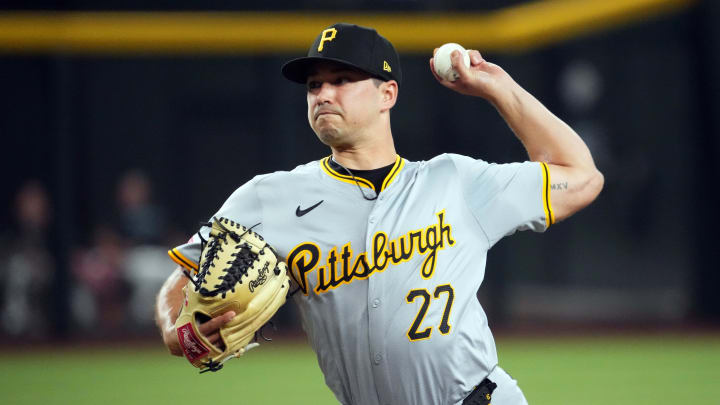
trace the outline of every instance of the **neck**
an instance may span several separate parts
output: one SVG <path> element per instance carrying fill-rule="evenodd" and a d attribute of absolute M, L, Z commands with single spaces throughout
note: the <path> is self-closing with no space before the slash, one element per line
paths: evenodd
<path fill-rule="evenodd" d="M 334 160 L 341 165 L 350 169 L 363 170 L 370 170 L 386 166 L 394 163 L 397 155 L 391 137 L 389 144 L 385 143 L 369 145 L 341 148 L 331 147 Z"/>
<path fill-rule="evenodd" d="M 386 166 L 395 162 L 397 154 L 395 150 L 392 134 L 390 127 L 389 120 L 379 120 L 377 124 L 365 128 L 362 135 L 353 137 L 355 141 L 348 144 L 331 146 L 333 157 L 335 161 L 346 168 L 360 170 L 370 170 Z"/>

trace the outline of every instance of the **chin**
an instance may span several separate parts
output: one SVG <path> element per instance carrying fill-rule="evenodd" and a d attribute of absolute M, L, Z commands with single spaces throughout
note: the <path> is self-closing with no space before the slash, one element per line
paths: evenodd
<path fill-rule="evenodd" d="M 331 128 L 326 127 L 322 128 L 313 129 L 319 140 L 324 144 L 328 146 L 335 146 L 341 142 L 342 137 L 340 132 L 335 128 Z"/>

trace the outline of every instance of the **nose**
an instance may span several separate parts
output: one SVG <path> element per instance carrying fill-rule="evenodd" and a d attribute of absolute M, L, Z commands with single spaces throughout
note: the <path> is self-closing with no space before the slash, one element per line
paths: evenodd
<path fill-rule="evenodd" d="M 320 105 L 321 104 L 330 103 L 334 94 L 334 86 L 330 83 L 326 82 L 322 82 L 316 93 L 316 104 Z"/>

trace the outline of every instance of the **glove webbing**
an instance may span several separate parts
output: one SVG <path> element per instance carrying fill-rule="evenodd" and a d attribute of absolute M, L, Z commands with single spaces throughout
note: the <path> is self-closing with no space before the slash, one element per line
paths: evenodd
<path fill-rule="evenodd" d="M 253 262 L 258 260 L 258 254 L 253 253 L 249 244 L 245 243 L 235 246 L 236 249 L 243 249 L 239 252 L 233 253 L 234 260 L 226 263 L 230 266 L 222 270 L 226 272 L 222 277 L 222 283 L 215 285 L 213 290 L 209 290 L 201 285 L 207 283 L 206 276 L 211 275 L 210 271 L 210 267 L 215 267 L 215 260 L 219 252 L 223 251 L 222 246 L 218 241 L 219 238 L 226 242 L 229 235 L 235 242 L 239 242 L 245 233 L 252 232 L 252 228 L 257 227 L 260 223 L 254 225 L 246 230 L 243 234 L 239 235 L 235 232 L 223 226 L 221 221 L 213 218 L 225 232 L 217 234 L 208 241 L 203 240 L 203 250 L 205 243 L 209 244 L 205 255 L 206 259 L 203 266 L 194 278 L 187 270 L 183 269 L 183 274 L 188 277 L 195 287 L 195 291 L 199 292 L 202 295 L 211 297 L 221 293 L 224 299 L 228 290 L 235 292 L 235 284 L 242 284 L 242 276 L 247 275 L 248 268 L 252 267 Z M 280 270 L 276 267 L 274 270 L 275 274 L 279 276 Z M 255 234 L 260 240 L 264 240 L 261 235 Z M 212 226 L 212 223 L 205 223 L 204 226 Z M 259 253 L 263 253 L 264 247 Z M 230 222 L 234 225 L 234 221 Z"/>

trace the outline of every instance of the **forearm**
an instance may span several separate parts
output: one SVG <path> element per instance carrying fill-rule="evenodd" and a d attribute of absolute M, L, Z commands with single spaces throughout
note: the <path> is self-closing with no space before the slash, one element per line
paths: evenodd
<path fill-rule="evenodd" d="M 531 161 L 546 161 L 549 165 L 551 186 L 551 198 L 555 221 L 563 220 L 591 203 L 599 194 L 604 182 L 602 174 L 597 170 L 588 147 L 575 131 L 551 112 L 534 97 L 509 78 L 509 83 L 492 102 L 524 146 Z"/>
<path fill-rule="evenodd" d="M 156 323 L 161 333 L 164 342 L 172 354 L 179 355 L 183 355 L 175 335 L 175 322 L 183 302 L 183 295 L 182 288 L 188 282 L 179 268 L 170 275 L 161 288 L 156 299 L 155 318 Z"/>
<path fill-rule="evenodd" d="M 542 105 L 537 99 L 519 85 L 499 66 L 484 60 L 478 51 L 470 51 L 471 67 L 466 67 L 462 61 L 460 52 L 455 51 L 451 57 L 453 68 L 459 72 L 459 79 L 453 82 L 446 81 L 439 77 L 434 70 L 434 59 L 430 60 L 431 69 L 437 80 L 445 86 L 460 93 L 484 98 L 493 104 L 524 146 L 531 161 L 542 161 L 548 163 L 551 193 L 550 197 L 552 210 L 556 221 L 566 218 L 591 203 L 599 195 L 604 183 L 604 178 L 595 165 L 589 149 L 576 132 Z"/>
<path fill-rule="evenodd" d="M 492 103 L 522 143 L 532 161 L 542 161 L 559 166 L 589 170 L 596 170 L 590 151 L 584 142 L 572 128 L 552 113 L 537 99 L 510 78 L 506 84 L 497 96 L 493 98 Z"/>

